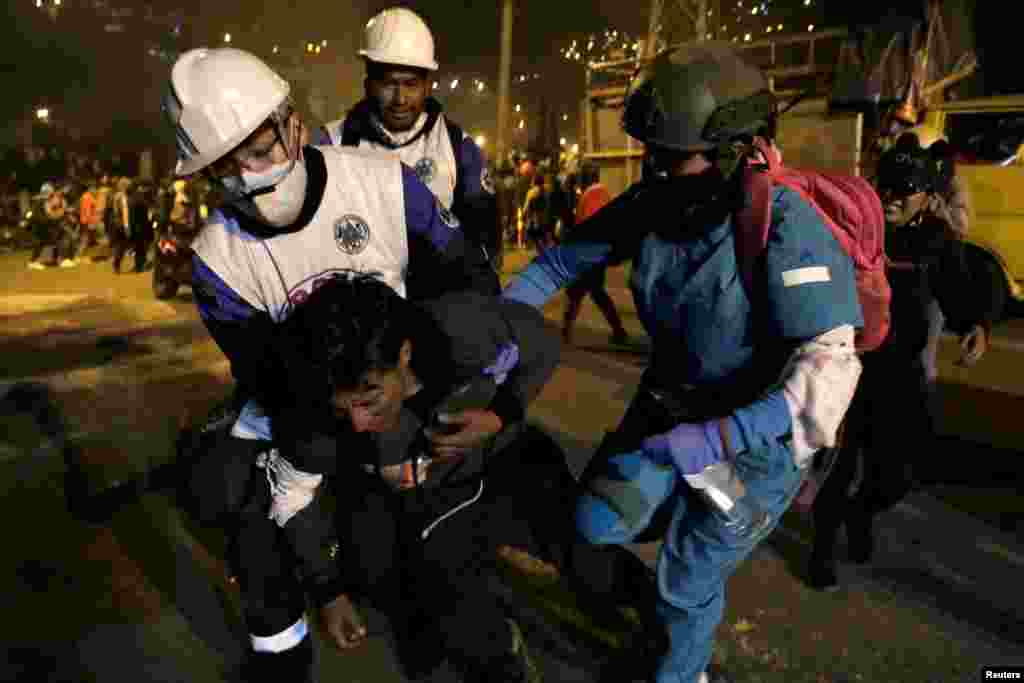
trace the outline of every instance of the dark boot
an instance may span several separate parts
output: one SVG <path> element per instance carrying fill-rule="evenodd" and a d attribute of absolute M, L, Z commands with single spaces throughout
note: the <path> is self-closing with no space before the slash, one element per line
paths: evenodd
<path fill-rule="evenodd" d="M 807 582 L 811 588 L 827 592 L 833 592 L 839 590 L 839 583 L 837 573 L 837 564 L 835 560 L 832 544 L 827 548 L 818 545 L 817 539 L 808 565 Z"/>
<path fill-rule="evenodd" d="M 864 564 L 869 562 L 873 556 L 874 546 L 872 523 L 870 516 L 858 516 L 847 521 L 846 526 L 848 545 L 848 559 L 855 564 Z"/>
<path fill-rule="evenodd" d="M 542 683 L 543 677 L 540 668 L 528 651 L 527 645 L 521 629 L 514 620 L 507 620 L 511 633 L 511 643 L 507 653 L 499 657 L 493 658 L 485 663 L 475 662 L 466 666 L 463 670 L 463 683 Z"/>
<path fill-rule="evenodd" d="M 257 652 L 252 651 L 248 653 L 247 660 L 243 666 L 243 683 L 280 683 L 284 681 L 299 683 L 314 683 L 314 654 L 312 637 L 307 635 L 300 644 L 293 648 L 279 653 Z"/>

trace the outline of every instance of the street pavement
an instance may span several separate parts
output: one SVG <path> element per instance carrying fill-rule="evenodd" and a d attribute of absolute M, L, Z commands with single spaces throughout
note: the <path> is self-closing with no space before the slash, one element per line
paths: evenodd
<path fill-rule="evenodd" d="M 8 420 L 0 437 L 0 506 L 9 521 L 7 562 L 0 564 L 0 599 L 6 626 L 0 652 L 0 681 L 227 681 L 244 641 L 236 587 L 228 582 L 216 543 L 187 525 L 165 494 L 151 494 L 115 515 L 107 525 L 86 525 L 70 517 L 63 504 L 62 461 L 51 452 L 35 451 L 28 427 Z M 229 368 L 198 320 L 187 289 L 171 302 L 158 302 L 151 296 L 148 274 L 113 276 L 107 262 L 42 272 L 25 270 L 23 254 L 0 255 L 0 382 L 34 378 L 52 386 L 68 413 L 93 490 L 99 490 L 170 460 L 175 430 L 228 393 Z M 1024 568 L 1024 530 L 1014 521 L 998 526 L 954 510 L 926 491 L 913 495 L 881 520 L 878 558 L 866 569 L 843 565 L 844 603 L 834 603 L 867 646 L 889 656 L 909 657 L 900 644 L 872 634 L 873 620 L 912 618 L 928 626 L 934 640 L 960 645 L 972 664 L 1024 664 L 1024 596 L 1015 583 Z M 1017 319 L 1000 326 L 991 356 L 969 373 L 952 365 L 955 347 L 950 340 L 942 346 L 942 424 L 949 452 L 941 456 L 950 477 L 997 488 L 1020 487 L 1021 416 L 1024 412 L 1024 376 L 1019 372 L 1024 328 Z M 625 287 L 625 268 L 609 272 L 609 287 L 633 339 L 629 346 L 610 346 L 607 327 L 591 302 L 585 302 L 572 347 L 564 348 L 561 366 L 531 410 L 531 418 L 563 444 L 573 470 L 580 471 L 605 430 L 614 428 L 628 404 L 646 359 L 647 345 Z M 749 559 L 730 583 L 730 606 L 723 629 L 743 633 L 756 616 L 768 624 L 774 609 L 784 612 L 779 621 L 810 632 L 829 628 L 806 622 L 829 598 L 805 589 L 799 579 L 810 536 L 799 520 L 781 529 Z M 371 641 L 357 652 L 340 655 L 318 646 L 322 680 L 389 683 L 403 680 L 393 659 L 382 619 L 370 614 Z M 589 680 L 584 673 L 548 658 L 549 681 Z M 506 275 L 522 268 L 530 254 L 512 251 L 506 259 Z M 812 646 L 794 636 L 794 657 L 812 657 Z M 654 561 L 657 544 L 634 547 L 642 559 Z M 822 663 L 819 681 L 847 680 Z M 553 323 L 560 322 L 561 298 L 545 309 Z M 853 606 L 885 604 L 865 613 Z M 939 671 L 933 680 L 956 680 Z M 789 595 L 779 607 L 771 599 Z"/>

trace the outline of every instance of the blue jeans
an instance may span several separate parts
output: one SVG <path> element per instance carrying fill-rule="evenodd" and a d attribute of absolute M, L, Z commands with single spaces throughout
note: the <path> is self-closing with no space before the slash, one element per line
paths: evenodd
<path fill-rule="evenodd" d="M 707 668 L 712 652 L 714 633 L 722 618 L 724 608 L 725 582 L 742 560 L 773 530 L 798 491 L 804 473 L 794 465 L 789 447 L 782 443 L 774 443 L 757 450 L 738 454 L 734 464 L 746 487 L 746 499 L 753 501 L 769 515 L 769 523 L 752 536 L 740 537 L 717 517 L 703 500 L 681 480 L 674 487 L 655 482 L 650 468 L 615 467 L 615 479 L 631 472 L 644 475 L 636 482 L 646 494 L 646 502 L 653 507 L 658 503 L 653 498 L 660 491 L 671 497 L 663 502 L 675 508 L 659 555 L 657 571 L 659 599 L 658 612 L 670 640 L 670 649 L 657 666 L 656 683 L 694 683 Z M 642 530 L 624 520 L 611 524 L 617 510 L 599 496 L 583 495 L 577 510 L 577 521 L 581 531 L 592 543 L 623 543 L 634 539 Z M 627 457 L 634 458 L 639 454 L 631 453 Z"/>

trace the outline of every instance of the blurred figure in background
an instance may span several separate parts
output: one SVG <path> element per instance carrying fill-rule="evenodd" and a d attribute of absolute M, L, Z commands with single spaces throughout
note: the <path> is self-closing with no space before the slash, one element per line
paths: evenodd
<path fill-rule="evenodd" d="M 61 246 L 62 257 L 59 265 L 63 268 L 75 267 L 78 263 L 77 256 L 81 229 L 79 221 L 79 216 L 77 208 L 79 199 L 79 186 L 73 181 L 67 181 L 61 185 L 59 191 L 62 197 L 63 207 L 59 238 Z"/>
<path fill-rule="evenodd" d="M 50 265 L 57 266 L 60 261 L 60 236 L 61 224 L 66 208 L 62 194 L 58 192 L 52 183 L 46 182 L 42 186 L 38 195 L 36 195 L 32 210 L 32 226 L 36 244 L 27 266 L 31 269 L 41 270 L 47 267 L 40 261 L 43 251 L 48 247 L 52 247 L 52 252 Z"/>
<path fill-rule="evenodd" d="M 605 287 L 606 269 L 603 265 L 588 272 L 567 288 L 568 301 L 565 311 L 563 325 L 563 339 L 566 344 L 571 343 L 572 329 L 580 310 L 584 297 L 589 294 L 604 316 L 612 329 L 611 342 L 615 344 L 625 344 L 628 340 L 628 335 L 617 310 Z M 572 241 L 586 231 L 585 221 L 611 201 L 611 194 L 600 181 L 598 167 L 591 163 L 585 163 L 579 171 L 579 182 L 582 192 L 576 208 L 575 225 L 568 234 L 568 241 Z"/>
<path fill-rule="evenodd" d="M 555 228 L 552 207 L 553 203 L 551 193 L 552 182 L 547 174 L 538 174 L 533 179 L 531 188 L 527 193 L 522 209 L 524 228 L 527 244 L 532 246 L 539 253 L 555 245 Z"/>
<path fill-rule="evenodd" d="M 845 526 L 849 561 L 859 564 L 870 562 L 874 547 L 873 519 L 901 501 L 923 477 L 933 453 L 934 425 L 928 399 L 928 378 L 923 359 L 929 331 L 929 309 L 937 300 L 952 329 L 961 336 L 961 365 L 970 366 L 980 360 L 988 348 L 991 325 L 998 315 L 996 304 L 1003 274 L 987 262 L 972 259 L 949 222 L 947 211 L 936 211 L 936 199 L 949 192 L 955 169 L 949 144 L 913 129 L 905 133 L 879 160 L 877 185 L 885 209 L 888 274 L 892 289 L 891 329 L 882 347 L 862 355 L 863 371 L 846 418 L 845 435 L 835 467 L 813 504 L 814 541 L 808 574 L 810 586 L 828 592 L 839 588 L 835 547 L 840 526 Z"/>
<path fill-rule="evenodd" d="M 98 246 L 102 213 L 101 215 L 97 200 L 98 188 L 95 180 L 90 180 L 78 203 L 80 231 L 79 253 L 84 255 L 88 248 Z"/>
<path fill-rule="evenodd" d="M 119 273 L 121 263 L 126 253 L 131 246 L 130 238 L 131 224 L 129 198 L 131 187 L 131 181 L 127 178 L 117 178 L 115 185 L 116 189 L 111 198 L 111 204 L 109 208 L 111 222 L 108 227 L 108 234 L 112 250 L 112 265 L 114 273 Z"/>

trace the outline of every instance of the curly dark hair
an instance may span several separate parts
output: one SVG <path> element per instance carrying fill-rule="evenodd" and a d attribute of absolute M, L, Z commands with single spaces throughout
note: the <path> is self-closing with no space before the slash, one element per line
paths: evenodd
<path fill-rule="evenodd" d="M 288 377 L 288 391 L 293 407 L 312 401 L 317 407 L 327 405 L 336 391 L 359 387 L 367 372 L 392 370 L 397 367 L 403 342 L 410 339 L 415 347 L 424 351 L 414 363 L 416 374 L 424 379 L 440 369 L 446 356 L 439 347 L 438 330 L 432 319 L 417 306 L 400 296 L 374 274 L 349 272 L 338 275 L 316 289 L 280 327 L 282 350 Z"/>

